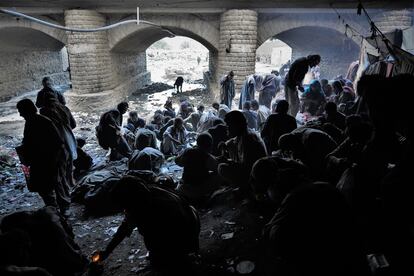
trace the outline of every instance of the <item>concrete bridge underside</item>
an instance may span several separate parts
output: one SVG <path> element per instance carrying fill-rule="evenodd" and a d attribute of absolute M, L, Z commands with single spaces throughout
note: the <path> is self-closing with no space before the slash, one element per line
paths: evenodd
<path fill-rule="evenodd" d="M 71 95 L 73 109 L 87 106 L 92 109 L 100 109 L 113 105 L 150 80 L 150 75 L 147 71 L 145 50 L 153 43 L 170 35 L 165 30 L 147 25 L 127 25 L 104 32 L 94 33 L 73 33 L 50 28 L 23 19 L 17 20 L 11 17 L 0 15 L 0 57 L 3 61 L 0 65 L 0 99 L 4 99 L 18 92 L 37 89 L 43 76 L 50 75 L 58 83 L 69 82 L 61 51 L 65 45 L 68 51 L 73 88 Z M 180 12 L 160 13 L 152 11 L 142 14 L 141 18 L 163 26 L 178 35 L 189 37 L 198 41 L 210 51 L 210 69 L 217 83 L 217 78 L 230 70 L 235 71 L 237 90 L 247 75 L 254 73 L 256 49 L 270 37 L 278 38 L 292 47 L 293 58 L 319 52 L 323 59 L 321 70 L 328 78 L 344 73 L 349 63 L 358 57 L 360 37 L 354 36 L 346 36 L 344 26 L 332 11 L 306 12 L 279 12 L 243 9 L 234 9 L 221 12 L 214 10 L 202 13 Z M 69 27 L 86 28 L 98 27 L 136 17 L 132 12 L 103 12 L 102 7 L 97 9 L 83 9 L 54 11 L 50 14 L 39 15 L 34 11 L 36 17 Z M 375 11 L 374 17 L 384 30 L 388 31 L 397 28 L 406 29 L 412 27 L 412 10 L 406 9 L 397 11 Z M 347 13 L 347 22 L 364 35 L 369 30 L 365 18 Z"/>

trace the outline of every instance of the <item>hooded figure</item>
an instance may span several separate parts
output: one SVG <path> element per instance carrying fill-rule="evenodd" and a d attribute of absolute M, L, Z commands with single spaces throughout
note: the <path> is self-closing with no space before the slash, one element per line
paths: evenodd
<path fill-rule="evenodd" d="M 247 77 L 241 89 L 240 99 L 239 103 L 239 107 L 240 111 L 243 107 L 243 106 L 246 101 L 251 101 L 255 99 L 255 91 L 259 91 L 260 90 L 263 79 L 262 75 L 254 74 Z"/>
<path fill-rule="evenodd" d="M 235 95 L 235 84 L 233 79 L 234 75 L 233 71 L 230 71 L 229 73 L 220 80 L 221 93 L 220 94 L 220 102 L 221 104 L 225 104 L 229 109 L 231 109 L 232 103 L 232 101 Z"/>
<path fill-rule="evenodd" d="M 267 74 L 263 79 L 262 86 L 259 93 L 259 105 L 263 105 L 270 109 L 271 107 L 271 102 L 274 97 L 275 97 L 280 85 L 280 80 L 276 75 L 272 74 Z"/>
<path fill-rule="evenodd" d="M 326 102 L 325 95 L 322 89 L 322 87 L 319 81 L 318 80 L 314 80 L 310 83 L 309 87 L 307 87 L 302 95 L 302 99 L 303 103 L 302 108 L 313 116 L 318 115 L 318 112 L 321 112 L 321 108 L 322 104 Z"/>

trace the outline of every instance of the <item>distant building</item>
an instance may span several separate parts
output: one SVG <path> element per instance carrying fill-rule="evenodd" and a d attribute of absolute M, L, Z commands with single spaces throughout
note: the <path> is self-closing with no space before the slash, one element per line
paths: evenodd
<path fill-rule="evenodd" d="M 283 42 L 279 40 L 268 40 L 258 48 L 256 52 L 256 60 L 263 63 L 271 64 L 277 67 L 279 67 L 286 62 L 291 59 L 292 53 L 292 49 L 288 45 Z"/>

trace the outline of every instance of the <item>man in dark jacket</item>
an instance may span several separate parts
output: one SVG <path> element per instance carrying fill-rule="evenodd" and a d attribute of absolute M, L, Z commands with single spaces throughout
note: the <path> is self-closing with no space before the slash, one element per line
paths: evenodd
<path fill-rule="evenodd" d="M 53 89 L 51 80 L 48 76 L 42 79 L 43 89 L 39 91 L 36 100 L 36 105 L 38 108 L 42 108 L 45 104 L 45 100 L 47 95 L 54 95 L 62 105 L 66 105 L 66 101 L 63 95 L 59 92 Z"/>
<path fill-rule="evenodd" d="M 199 237 L 200 228 L 199 219 L 196 210 L 178 195 L 174 193 L 155 186 L 147 186 L 140 178 L 129 176 L 124 176 L 118 183 L 113 191 L 113 200 L 125 209 L 125 218 L 121 225 L 104 251 L 100 253 L 100 258 L 106 259 L 109 255 L 124 238 L 131 235 L 134 228 L 138 227 L 139 233 L 143 236 L 145 245 L 148 251 L 151 262 L 154 267 L 168 270 L 175 269 L 182 270 L 188 260 L 188 254 L 197 252 L 199 248 Z"/>
<path fill-rule="evenodd" d="M 278 141 L 281 135 L 288 133 L 292 131 L 297 128 L 297 124 L 295 118 L 287 114 L 288 108 L 289 108 L 289 104 L 286 100 L 282 100 L 277 103 L 276 108 L 276 113 L 270 115 L 265 123 L 262 131 L 261 132 L 261 136 L 265 143 L 269 154 L 270 154 L 274 151 L 278 150 Z"/>
<path fill-rule="evenodd" d="M 105 149 L 111 148 L 111 152 L 110 159 L 115 161 L 123 157 L 120 156 L 130 157 L 131 153 L 131 150 L 127 142 L 123 136 L 121 131 L 122 121 L 122 115 L 125 114 L 128 109 L 128 102 L 122 102 L 116 107 L 118 108 L 106 112 L 101 116 L 99 124 L 96 128 L 96 133 L 98 140 L 99 144 Z"/>
<path fill-rule="evenodd" d="M 63 177 L 61 168 L 65 166 L 65 160 L 64 156 L 65 144 L 58 131 L 50 119 L 44 116 L 37 114 L 37 110 L 33 102 L 28 99 L 23 99 L 17 103 L 17 108 L 21 116 L 26 120 L 21 150 L 21 154 L 23 160 L 23 164 L 30 167 L 30 179 L 28 183 L 28 189 L 34 192 L 38 192 L 47 206 L 59 207 L 63 215 L 68 210 L 70 202 L 70 197 L 67 190 L 61 181 Z"/>
<path fill-rule="evenodd" d="M 233 71 L 230 71 L 227 75 L 222 77 L 220 81 L 221 92 L 220 97 L 220 104 L 226 105 L 230 110 L 232 106 L 232 101 L 235 95 L 235 90 L 234 75 Z"/>
<path fill-rule="evenodd" d="M 307 57 L 303 57 L 298 59 L 294 61 L 290 67 L 290 69 L 285 78 L 285 97 L 287 101 L 288 101 L 290 105 L 289 112 L 290 115 L 295 117 L 299 109 L 299 99 L 297 90 L 304 91 L 302 86 L 302 82 L 306 74 L 310 68 L 314 67 L 320 63 L 321 59 L 320 55 L 310 55 Z"/>

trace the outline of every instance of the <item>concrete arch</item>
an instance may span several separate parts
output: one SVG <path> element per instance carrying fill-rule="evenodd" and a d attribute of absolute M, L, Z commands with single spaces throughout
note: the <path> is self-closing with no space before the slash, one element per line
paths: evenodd
<path fill-rule="evenodd" d="M 9 16 L 0 16 L 0 30 L 4 28 L 19 28 L 21 29 L 37 31 L 54 39 L 61 43 L 62 47 L 67 44 L 67 36 L 65 31 L 53 28 L 31 21 L 23 19 L 18 20 L 13 18 Z M 37 18 L 44 20 L 48 22 L 56 24 L 61 24 L 58 22 L 56 22 L 48 18 L 38 17 Z"/>
<path fill-rule="evenodd" d="M 258 32 L 258 47 L 268 39 L 284 32 L 302 27 L 315 27 L 328 28 L 336 31 L 342 34 L 345 34 L 345 27 L 338 19 L 337 15 L 333 13 L 328 13 L 324 14 L 282 14 L 274 16 L 264 15 L 259 17 Z M 365 32 L 364 31 L 359 21 L 346 22 L 361 33 Z M 352 37 L 352 40 L 359 45 L 362 39 L 358 37 Z"/>
<path fill-rule="evenodd" d="M 169 29 L 174 32 L 177 36 L 185 36 L 193 39 L 204 45 L 210 52 L 218 52 L 219 38 L 220 32 L 218 26 L 215 26 L 203 19 L 199 17 L 189 14 L 190 15 L 170 16 L 162 16 L 156 15 L 148 16 L 144 19 L 160 25 Z M 169 37 L 169 33 L 159 28 L 146 25 L 136 25 L 130 24 L 108 31 L 108 37 L 110 50 L 114 52 L 141 52 L 146 50 L 153 43 L 165 37 Z"/>

